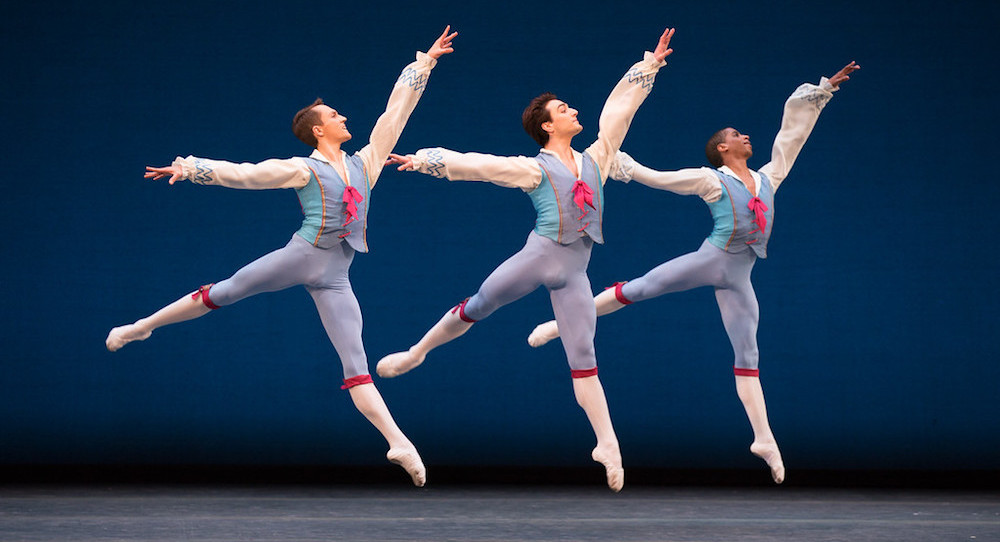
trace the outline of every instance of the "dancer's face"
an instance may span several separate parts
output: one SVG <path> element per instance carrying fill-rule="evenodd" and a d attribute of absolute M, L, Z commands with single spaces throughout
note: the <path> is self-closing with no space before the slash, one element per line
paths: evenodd
<path fill-rule="evenodd" d="M 728 153 L 735 158 L 746 159 L 752 156 L 752 147 L 749 136 L 741 133 L 733 128 L 727 128 L 724 143 L 725 147 L 722 152 Z"/>
<path fill-rule="evenodd" d="M 317 135 L 317 139 L 321 137 L 337 143 L 341 143 L 350 140 L 352 136 L 349 132 L 346 126 L 347 117 L 342 115 L 334 109 L 324 104 L 315 106 L 315 110 L 319 112 L 321 123 L 318 125 L 322 131 Z"/>
<path fill-rule="evenodd" d="M 560 100 L 551 100 L 545 105 L 550 115 L 551 120 L 542 124 L 542 127 L 552 135 L 568 135 L 572 136 L 578 134 L 583 129 L 577 119 L 578 111 L 570 107 L 564 102 Z"/>

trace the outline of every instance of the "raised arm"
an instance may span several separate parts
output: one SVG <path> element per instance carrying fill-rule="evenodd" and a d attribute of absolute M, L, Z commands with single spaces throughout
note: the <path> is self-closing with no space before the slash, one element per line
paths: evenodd
<path fill-rule="evenodd" d="M 625 74 L 610 94 L 600 115 L 598 139 L 585 151 L 594 159 L 602 174 L 602 183 L 606 181 L 608 169 L 624 139 L 635 113 L 651 90 L 657 71 L 666 64 L 664 59 L 674 51 L 668 46 L 674 33 L 674 28 L 668 28 L 662 34 L 653 53 L 645 52 L 643 60 L 633 65 Z"/>
<path fill-rule="evenodd" d="M 657 171 L 638 163 L 627 153 L 619 151 L 609 169 L 609 178 L 627 183 L 632 180 L 655 189 L 668 191 L 681 195 L 698 195 L 705 201 L 710 203 L 718 200 L 721 196 L 721 184 L 712 169 L 706 167 L 681 169 L 676 171 Z"/>
<path fill-rule="evenodd" d="M 418 51 L 415 61 L 404 68 L 396 82 L 390 95 L 385 112 L 378 119 L 371 133 L 369 144 L 358 151 L 369 173 L 372 186 L 376 183 L 386 159 L 398 140 L 426 85 L 431 70 L 442 55 L 453 52 L 452 41 L 459 33 L 450 31 L 450 24 L 431 46 L 426 54 Z"/>
<path fill-rule="evenodd" d="M 308 183 L 310 175 L 309 167 L 300 158 L 280 159 L 271 159 L 258 163 L 235 163 L 189 156 L 185 158 L 177 157 L 169 167 L 147 167 L 144 178 L 157 180 L 169 175 L 169 183 L 173 184 L 179 180 L 186 180 L 197 184 L 222 186 L 241 189 L 258 189 L 301 188 Z"/>
<path fill-rule="evenodd" d="M 800 85 L 786 101 L 780 130 L 775 139 L 772 149 L 771 161 L 759 170 L 769 177 L 775 191 L 787 176 L 816 123 L 821 112 L 841 83 L 850 79 L 850 74 L 859 69 L 859 65 L 853 61 L 830 78 L 822 77 L 818 86 L 807 83 Z"/>
<path fill-rule="evenodd" d="M 506 157 L 477 153 L 461 153 L 442 148 L 419 149 L 415 154 L 403 156 L 392 154 L 386 164 L 397 164 L 400 171 L 411 170 L 454 181 L 483 181 L 511 188 L 520 188 L 528 193 L 541 183 L 541 170 L 536 160 L 524 156 Z"/>

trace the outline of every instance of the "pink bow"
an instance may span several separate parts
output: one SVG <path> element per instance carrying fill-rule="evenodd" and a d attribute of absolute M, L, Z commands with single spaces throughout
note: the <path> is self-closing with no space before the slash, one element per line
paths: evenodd
<path fill-rule="evenodd" d="M 343 195 L 343 201 L 346 205 L 347 219 L 343 226 L 345 226 L 358 219 L 356 202 L 359 203 L 364 200 L 359 191 L 355 188 L 351 186 L 346 186 Z"/>
<path fill-rule="evenodd" d="M 575 203 L 584 214 L 579 217 L 582 221 L 583 217 L 589 212 L 585 209 L 585 204 L 596 210 L 593 204 L 593 190 L 581 180 L 577 180 L 572 187 L 573 199 Z"/>
<path fill-rule="evenodd" d="M 765 213 L 768 209 L 768 208 L 759 197 L 753 197 L 748 204 L 748 208 L 754 213 L 756 218 L 753 222 L 758 226 L 758 229 L 750 232 L 750 233 L 754 233 L 757 231 L 764 233 L 767 221 Z"/>

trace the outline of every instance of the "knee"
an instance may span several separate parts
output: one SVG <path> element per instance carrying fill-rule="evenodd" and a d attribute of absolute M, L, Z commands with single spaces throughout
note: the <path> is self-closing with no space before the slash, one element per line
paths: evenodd
<path fill-rule="evenodd" d="M 221 305 L 215 302 L 210 297 L 210 292 L 215 283 L 211 283 L 202 286 L 191 295 L 191 299 L 196 301 L 200 300 L 207 308 L 214 310 L 219 309 Z M 213 294 L 212 296 L 217 302 L 218 296 Z"/>
<path fill-rule="evenodd" d="M 452 310 L 457 312 L 463 321 L 472 323 L 480 321 L 486 318 L 490 315 L 498 308 L 497 303 L 493 300 L 481 290 L 474 296 L 465 300 Z"/>
<path fill-rule="evenodd" d="M 596 371 L 597 360 L 594 347 L 592 343 L 584 345 L 565 345 L 566 353 L 569 365 L 572 371 L 587 371 L 591 370 Z"/>
<path fill-rule="evenodd" d="M 735 366 L 736 368 L 756 371 L 758 369 L 759 357 L 758 349 L 756 345 L 750 345 L 736 353 Z"/>

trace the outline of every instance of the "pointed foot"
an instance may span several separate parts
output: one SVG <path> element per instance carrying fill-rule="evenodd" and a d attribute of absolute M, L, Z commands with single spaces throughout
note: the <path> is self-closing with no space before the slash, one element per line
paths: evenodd
<path fill-rule="evenodd" d="M 134 341 L 141 341 L 147 339 L 152 332 L 141 328 L 135 324 L 128 324 L 111 329 L 106 339 L 106 347 L 109 351 L 113 352 L 118 350 L 128 343 Z"/>
<path fill-rule="evenodd" d="M 558 327 L 555 321 L 549 321 L 535 327 L 527 339 L 530 346 L 537 348 L 551 341 L 559 336 Z"/>
<path fill-rule="evenodd" d="M 620 492 L 624 485 L 624 480 L 625 474 L 622 465 L 621 455 L 619 451 L 598 447 L 593 450 L 592 455 L 593 460 L 605 466 L 608 487 L 615 492 Z"/>
<path fill-rule="evenodd" d="M 776 443 L 762 443 L 754 442 L 750 447 L 751 452 L 765 461 L 771 470 L 772 478 L 776 484 L 781 484 L 785 478 L 785 470 L 780 452 Z"/>
<path fill-rule="evenodd" d="M 378 363 L 376 367 L 376 371 L 379 376 L 383 378 L 392 378 L 408 372 L 422 363 L 423 359 L 419 359 L 408 351 L 404 351 L 388 355 L 382 358 Z"/>
<path fill-rule="evenodd" d="M 424 487 L 426 480 L 426 469 L 419 455 L 415 449 L 411 448 L 395 448 L 389 450 L 386 455 L 387 459 L 391 462 L 400 466 L 410 475 L 415 486 L 420 487 Z"/>

